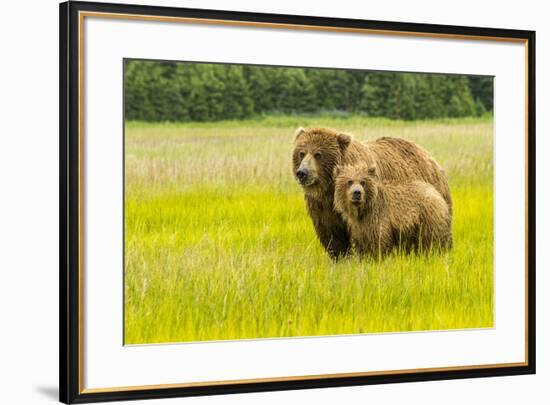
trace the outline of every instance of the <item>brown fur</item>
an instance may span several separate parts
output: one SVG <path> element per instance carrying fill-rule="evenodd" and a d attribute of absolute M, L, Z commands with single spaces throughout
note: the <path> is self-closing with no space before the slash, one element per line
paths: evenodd
<path fill-rule="evenodd" d="M 452 244 L 451 219 L 448 205 L 436 189 L 431 185 L 422 181 L 411 181 L 398 184 L 379 181 L 375 166 L 364 165 L 336 167 L 334 173 L 335 183 L 334 207 L 342 216 L 348 227 L 349 232 L 359 254 L 373 256 L 386 255 L 395 247 L 400 247 L 407 252 L 414 251 L 427 251 L 433 248 L 449 248 Z"/>
<path fill-rule="evenodd" d="M 293 172 L 296 177 L 298 169 L 307 169 L 308 175 L 305 181 L 300 181 L 304 191 L 307 209 L 319 238 L 324 247 L 331 257 L 335 258 L 348 254 L 351 245 L 348 231 L 340 214 L 334 210 L 333 202 L 334 192 L 333 169 L 338 165 L 350 165 L 364 163 L 370 165 L 376 164 L 380 178 L 385 181 L 391 181 L 399 183 L 417 180 L 421 180 L 433 185 L 447 203 L 452 214 L 452 204 L 450 192 L 444 172 L 434 159 L 424 150 L 412 142 L 397 138 L 383 138 L 364 143 L 354 140 L 351 135 L 324 128 L 299 128 L 295 135 L 293 158 Z"/>

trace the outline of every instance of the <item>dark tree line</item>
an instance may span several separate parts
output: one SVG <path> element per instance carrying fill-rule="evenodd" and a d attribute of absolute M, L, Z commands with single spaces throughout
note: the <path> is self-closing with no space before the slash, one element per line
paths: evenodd
<path fill-rule="evenodd" d="M 125 113 L 127 119 L 147 121 L 213 121 L 227 119 L 242 119 L 266 113 L 305 114 L 324 112 L 341 112 L 408 120 L 453 117 L 478 116 L 493 110 L 493 81 L 491 77 L 358 71 L 306 68 L 289 68 L 145 61 L 130 60 L 125 62 Z"/>

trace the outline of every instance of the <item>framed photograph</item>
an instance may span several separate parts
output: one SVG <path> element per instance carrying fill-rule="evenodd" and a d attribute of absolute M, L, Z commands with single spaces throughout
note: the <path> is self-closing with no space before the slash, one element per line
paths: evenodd
<path fill-rule="evenodd" d="M 94 3 L 69 2 L 60 4 L 60 401 L 75 403 L 526 374 L 535 373 L 535 33 L 531 31 Z"/>

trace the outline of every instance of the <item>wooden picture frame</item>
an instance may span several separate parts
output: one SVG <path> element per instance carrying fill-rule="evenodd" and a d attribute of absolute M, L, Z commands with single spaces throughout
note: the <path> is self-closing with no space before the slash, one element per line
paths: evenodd
<path fill-rule="evenodd" d="M 80 2 L 60 3 L 60 195 L 60 402 L 73 403 L 222 394 L 421 381 L 529 374 L 535 373 L 536 352 L 535 343 L 535 61 L 535 32 L 530 31 L 379 21 L 177 8 Z M 525 139 L 526 167 L 517 169 L 524 171 L 525 187 L 525 245 L 517 248 L 525 248 L 525 269 L 516 269 L 525 273 L 525 360 L 519 362 L 419 368 L 394 370 L 319 374 L 185 383 L 147 384 L 143 385 L 91 388 L 85 386 L 86 358 L 84 351 L 84 333 L 86 313 L 84 303 L 86 233 L 84 216 L 87 187 L 84 160 L 86 143 L 84 82 L 86 74 L 84 69 L 85 41 L 83 26 L 84 19 L 93 17 L 123 21 L 151 21 L 169 24 L 189 23 L 238 27 L 258 27 L 277 31 L 289 29 L 305 32 L 362 33 L 400 37 L 428 38 L 521 44 L 525 50 L 525 133 L 516 135 Z"/>

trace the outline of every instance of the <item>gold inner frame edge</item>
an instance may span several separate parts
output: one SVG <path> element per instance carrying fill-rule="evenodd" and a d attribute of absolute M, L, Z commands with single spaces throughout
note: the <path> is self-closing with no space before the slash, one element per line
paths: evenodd
<path fill-rule="evenodd" d="M 360 377 L 444 371 L 453 371 L 498 368 L 508 368 L 528 365 L 529 346 L 528 341 L 529 322 L 528 317 L 528 284 L 529 279 L 528 250 L 529 246 L 528 229 L 528 151 L 529 73 L 529 39 L 456 34 L 433 33 L 406 31 L 320 26 L 280 23 L 270 23 L 200 18 L 162 16 L 80 11 L 78 15 L 78 85 L 79 93 L 78 140 L 79 144 L 78 153 L 79 183 L 78 187 L 79 201 L 78 221 L 79 225 L 79 235 L 78 286 L 79 290 L 78 349 L 79 364 L 78 371 L 78 385 L 80 394 L 85 394 L 179 388 L 218 386 L 237 384 L 247 385 L 256 383 L 311 380 L 333 378 Z M 525 166 L 525 333 L 525 357 L 524 362 L 478 365 L 409 369 L 327 374 L 305 375 L 297 376 L 196 382 L 97 388 L 84 389 L 84 333 L 83 329 L 84 309 L 83 287 L 84 223 L 83 215 L 84 211 L 84 93 L 84 19 L 87 17 L 105 18 L 127 20 L 154 21 L 177 23 L 208 24 L 232 26 L 340 32 L 382 35 L 471 40 L 498 42 L 523 43 L 525 48 Z"/>

